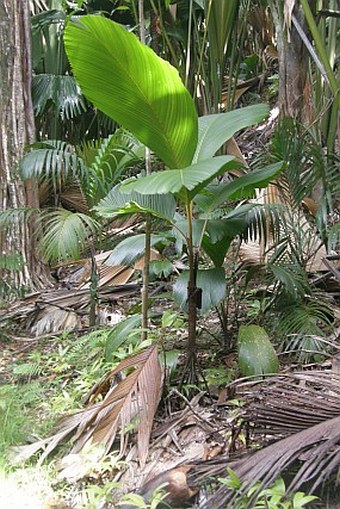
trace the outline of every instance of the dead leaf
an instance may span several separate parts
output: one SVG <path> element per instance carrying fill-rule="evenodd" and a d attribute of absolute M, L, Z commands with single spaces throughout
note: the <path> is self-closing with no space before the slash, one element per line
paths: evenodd
<path fill-rule="evenodd" d="M 62 419 L 56 429 L 56 433 L 47 439 L 31 445 L 29 452 L 35 453 L 38 449 L 47 446 L 40 459 L 40 463 L 68 436 L 73 439 L 72 458 L 72 473 L 73 477 L 77 475 L 76 469 L 77 461 L 74 455 L 80 454 L 91 446 L 99 445 L 101 449 L 101 458 L 109 452 L 115 440 L 118 431 L 120 431 L 121 450 L 128 438 L 128 427 L 134 423 L 137 429 L 137 453 L 140 464 L 144 466 L 148 453 L 150 435 L 161 392 L 162 374 L 158 357 L 157 344 L 155 343 L 143 351 L 124 360 L 107 375 L 96 389 L 95 397 L 101 394 L 101 390 L 107 391 L 102 401 L 95 403 L 91 402 L 85 409 Z M 83 461 L 79 461 L 79 475 L 83 472 Z M 117 375 L 124 376 L 118 383 L 114 384 Z M 108 390 L 106 389 L 113 383 L 113 387 Z M 25 454 L 25 460 L 31 455 Z M 128 370 L 126 375 L 121 374 Z M 19 448 L 17 454 L 21 453 Z"/>

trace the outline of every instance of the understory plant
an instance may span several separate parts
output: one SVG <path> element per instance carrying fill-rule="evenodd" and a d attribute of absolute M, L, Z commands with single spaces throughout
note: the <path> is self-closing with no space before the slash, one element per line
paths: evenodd
<path fill-rule="evenodd" d="M 264 273 L 263 298 L 258 318 L 268 320 L 287 350 L 298 352 L 300 360 L 306 361 L 325 351 L 325 347 L 321 337 L 331 332 L 334 313 L 332 309 L 336 305 L 331 296 L 322 291 L 322 287 L 317 287 L 309 275 L 325 269 L 323 260 L 337 244 L 337 230 L 335 225 L 329 227 L 329 222 L 336 210 L 335 206 L 339 190 L 338 168 L 336 166 L 336 158 L 330 159 L 324 152 L 314 133 L 292 119 L 287 118 L 281 120 L 265 155 L 260 157 L 260 165 L 277 162 L 283 160 L 285 164 L 276 186 L 271 188 L 270 201 L 267 206 L 266 224 L 258 222 L 254 229 L 267 229 L 267 238 L 260 241 L 266 256 Z"/>
<path fill-rule="evenodd" d="M 257 482 L 245 493 L 241 492 L 242 486 L 242 482 L 232 469 L 228 467 L 228 477 L 224 478 L 219 478 L 220 482 L 236 493 L 240 493 L 239 497 L 234 502 L 233 507 L 237 509 L 301 509 L 306 506 L 311 502 L 317 500 L 318 496 L 308 495 L 301 491 L 288 495 L 286 492 L 286 486 L 283 478 L 278 478 L 273 485 L 265 489 L 261 489 L 261 483 Z"/>
<path fill-rule="evenodd" d="M 167 169 L 139 179 L 125 183 L 111 194 L 111 204 L 105 198 L 95 210 L 107 213 L 128 212 L 121 205 L 129 203 L 130 211 L 142 211 L 156 215 L 169 222 L 185 241 L 188 259 L 188 273 L 184 285 L 187 289 L 186 298 L 189 316 L 188 335 L 188 366 L 193 373 L 196 359 L 196 317 L 201 298 L 198 280 L 199 258 L 203 251 L 213 265 L 214 276 L 213 285 L 224 284 L 223 261 L 232 239 L 243 229 L 250 205 L 233 211 L 221 219 L 217 216 L 219 208 L 225 201 L 249 197 L 256 187 L 264 187 L 279 174 L 281 163 L 245 175 L 232 182 L 228 181 L 212 182 L 239 165 L 231 155 L 214 155 L 238 130 L 258 122 L 266 116 L 268 108 L 262 105 L 256 105 L 224 114 L 209 115 L 198 118 L 193 101 L 180 79 L 176 70 L 160 58 L 149 48 L 141 44 L 135 36 L 116 23 L 97 16 L 83 16 L 68 24 L 65 36 L 66 50 L 76 78 L 85 96 L 104 112 L 130 131 L 159 157 Z M 164 203 L 175 203 L 179 203 L 185 219 L 174 215 L 174 207 L 171 216 L 164 213 Z"/>

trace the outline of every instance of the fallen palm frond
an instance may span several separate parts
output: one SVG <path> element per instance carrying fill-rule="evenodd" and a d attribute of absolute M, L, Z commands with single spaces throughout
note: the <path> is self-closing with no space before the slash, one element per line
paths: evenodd
<path fill-rule="evenodd" d="M 340 467 L 340 376 L 331 371 L 313 371 L 274 376 L 258 381 L 243 380 L 232 384 L 236 390 L 237 397 L 245 398 L 247 402 L 244 418 L 245 422 L 256 436 L 257 444 L 261 434 L 265 443 L 276 438 L 275 442 L 251 454 L 247 454 L 240 459 L 222 458 L 197 465 L 189 477 L 189 485 L 203 482 L 212 476 L 227 477 L 227 467 L 232 468 L 243 484 L 239 492 L 231 491 L 225 484 L 220 485 L 212 496 L 202 504 L 204 508 L 213 507 L 217 509 L 228 507 L 237 507 L 237 498 L 247 493 L 258 480 L 262 484 L 250 499 L 246 507 L 251 508 L 260 491 L 271 486 L 276 479 L 288 471 L 292 477 L 287 487 L 287 494 L 297 491 L 308 482 L 308 493 L 314 493 L 317 488 L 336 477 Z"/>
<path fill-rule="evenodd" d="M 16 460 L 24 461 L 42 447 L 46 447 L 40 459 L 40 463 L 55 449 L 64 438 L 72 435 L 73 447 L 70 453 L 73 457 L 93 445 L 101 445 L 101 458 L 109 452 L 116 438 L 118 431 L 120 431 L 120 453 L 123 454 L 127 441 L 127 427 L 137 428 L 137 453 L 140 464 L 144 464 L 148 455 L 149 441 L 155 413 L 159 402 L 162 380 L 162 375 L 157 352 L 157 344 L 154 344 L 143 351 L 124 360 L 109 373 L 93 390 L 89 403 L 85 409 L 72 415 L 64 417 L 57 427 L 55 435 L 31 445 L 16 449 Z M 116 377 L 121 377 L 119 382 L 115 384 Z M 98 396 L 103 399 L 97 403 Z M 122 374 L 128 369 L 126 376 Z M 74 478 L 77 472 L 73 471 Z"/>
<path fill-rule="evenodd" d="M 88 315 L 88 308 L 91 298 L 90 289 L 86 288 L 73 288 L 67 289 L 50 289 L 43 292 L 36 292 L 27 296 L 22 300 L 12 304 L 0 310 L 0 323 L 10 319 L 18 323 L 26 322 L 25 328 L 29 328 L 31 333 L 36 336 L 40 336 L 44 334 L 57 332 L 66 329 L 71 330 L 80 326 L 84 319 L 84 315 Z M 140 285 L 134 284 L 116 284 L 116 286 L 104 286 L 99 288 L 98 293 L 99 304 L 116 302 L 123 297 L 132 297 L 138 290 Z"/>

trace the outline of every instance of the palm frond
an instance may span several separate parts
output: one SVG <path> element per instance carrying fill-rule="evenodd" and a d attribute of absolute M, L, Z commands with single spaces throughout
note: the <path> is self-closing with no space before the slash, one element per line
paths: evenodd
<path fill-rule="evenodd" d="M 69 459 L 73 458 L 90 444 L 102 445 L 101 457 L 108 453 L 114 442 L 117 433 L 120 429 L 121 447 L 123 450 L 127 436 L 127 426 L 135 421 L 137 428 L 137 453 L 139 461 L 143 466 L 147 457 L 150 437 L 154 416 L 159 402 L 162 380 L 162 375 L 157 352 L 157 344 L 154 344 L 143 351 L 122 361 L 98 384 L 93 389 L 90 402 L 84 410 L 62 419 L 57 428 L 55 434 L 34 444 L 18 448 L 17 452 L 21 460 L 26 459 L 42 447 L 47 446 L 40 460 L 43 461 L 59 444 L 68 435 L 73 433 L 73 447 L 70 457 L 66 457 L 65 461 L 69 465 Z M 114 383 L 118 375 L 126 373 L 118 383 Z M 100 402 L 94 402 L 98 398 Z M 77 472 L 73 471 L 74 476 Z"/>
<path fill-rule="evenodd" d="M 52 24 L 58 24 L 64 22 L 66 16 L 65 12 L 61 10 L 44 8 L 44 3 L 42 2 L 38 3 L 36 0 L 37 7 L 42 11 L 35 14 L 31 17 L 31 25 L 33 31 L 37 31 L 41 30 L 46 27 L 48 27 Z"/>
<path fill-rule="evenodd" d="M 281 309 L 276 305 L 277 315 L 276 327 L 279 334 L 285 338 L 285 351 L 293 351 L 299 352 L 298 359 L 302 362 L 306 362 L 319 353 L 321 356 L 328 352 L 321 339 L 327 334 L 331 333 L 333 329 L 332 320 L 332 311 L 328 305 L 322 299 L 310 298 L 300 302 L 296 302 Z"/>
<path fill-rule="evenodd" d="M 260 381 L 243 379 L 232 383 L 238 397 L 246 400 L 244 419 L 252 431 L 254 439 L 258 442 L 259 437 L 265 437 L 267 441 L 277 440 L 265 447 L 240 459 L 232 460 L 228 458 L 202 463 L 196 467 L 193 477 L 201 480 L 213 475 L 225 476 L 227 467 L 231 467 L 243 483 L 239 492 L 232 491 L 225 485 L 221 485 L 212 496 L 208 498 L 203 507 L 221 509 L 227 507 L 238 507 L 237 500 L 260 480 L 260 486 L 246 506 L 250 509 L 255 505 L 256 498 L 260 491 L 267 488 L 279 477 L 288 472 L 293 473 L 287 488 L 287 494 L 297 491 L 308 484 L 308 492 L 313 493 L 325 482 L 331 483 L 335 480 L 340 464 L 340 376 L 333 372 L 315 371 L 272 376 Z"/>
<path fill-rule="evenodd" d="M 84 214 L 71 212 L 63 209 L 56 209 L 58 210 L 48 211 L 43 215 L 45 232 L 40 243 L 40 250 L 44 257 L 49 262 L 56 262 L 65 261 L 71 258 L 75 260 L 79 258 L 82 250 L 85 246 L 86 241 L 95 231 L 98 226 L 95 220 Z"/>
<path fill-rule="evenodd" d="M 284 289 L 285 294 L 295 301 L 304 297 L 306 293 L 310 293 L 310 288 L 308 282 L 307 275 L 299 265 L 300 264 L 282 264 L 284 263 L 278 264 L 269 263 L 267 266 L 274 276 L 275 280 L 279 282 Z"/>
<path fill-rule="evenodd" d="M 34 111 L 36 116 L 42 115 L 51 104 L 53 110 L 62 120 L 67 119 L 72 119 L 86 111 L 86 102 L 73 76 L 65 75 L 39 74 L 33 77 L 32 84 L 32 96 Z"/>
<path fill-rule="evenodd" d="M 30 10 L 32 14 L 34 14 L 40 11 L 43 11 L 48 9 L 48 8 L 45 1 L 43 0 L 30 0 Z"/>
<path fill-rule="evenodd" d="M 29 179 L 33 177 L 37 178 L 41 181 L 46 180 L 52 182 L 54 189 L 59 189 L 66 183 L 69 178 L 74 182 L 75 181 L 88 179 L 88 171 L 81 158 L 77 155 L 73 146 L 63 141 L 58 141 L 50 140 L 46 142 L 37 143 L 31 146 L 31 151 L 26 154 L 21 160 L 19 164 L 19 168 L 23 179 Z"/>
<path fill-rule="evenodd" d="M 130 167 L 141 160 L 144 156 L 144 149 L 142 157 L 138 154 L 138 149 L 142 146 L 133 139 L 132 135 L 128 135 L 127 131 L 118 130 L 107 138 L 102 140 L 97 146 L 95 151 L 86 150 L 89 157 L 92 151 L 92 160 L 91 169 L 94 178 L 90 187 L 89 192 L 95 204 L 105 196 L 119 180 L 123 173 Z"/>
<path fill-rule="evenodd" d="M 250 210 L 247 219 L 247 229 L 243 232 L 241 237 L 244 242 L 257 241 L 266 248 L 274 243 L 279 243 L 284 235 L 284 231 L 282 229 L 282 216 L 286 208 L 281 204 L 277 204 L 265 203 L 266 204 L 255 206 Z"/>

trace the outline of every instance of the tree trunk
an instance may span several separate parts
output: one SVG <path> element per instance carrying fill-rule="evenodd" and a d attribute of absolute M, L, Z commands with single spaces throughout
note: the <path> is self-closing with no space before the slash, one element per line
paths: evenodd
<path fill-rule="evenodd" d="M 277 43 L 279 59 L 279 105 L 281 117 L 290 117 L 300 122 L 310 124 L 312 113 L 310 104 L 311 96 L 310 84 L 307 78 L 309 55 L 304 43 L 292 22 L 289 30 L 285 26 L 284 19 L 283 6 L 284 2 L 275 0 L 270 2 L 274 22 L 276 27 L 277 37 Z M 305 33 L 309 33 L 300 2 L 296 0 L 293 13 Z M 311 0 L 310 3 L 313 9 L 316 0 Z"/>
<path fill-rule="evenodd" d="M 33 142 L 35 137 L 34 121 L 31 94 L 31 49 L 29 0 L 21 0 L 17 2 L 10 0 L 0 0 L 0 210 L 35 208 L 39 207 L 37 183 L 31 180 L 24 184 L 20 179 L 17 172 L 18 164 L 24 153 L 25 145 Z M 35 253 L 36 240 L 34 219 L 25 220 L 24 214 L 17 215 L 6 232 L 2 231 L 0 238 L 0 254 L 5 255 L 13 253 L 22 255 L 24 264 L 21 270 L 12 273 L 11 283 L 15 287 L 32 289 L 46 282 L 47 272 L 41 261 L 36 258 Z"/>

